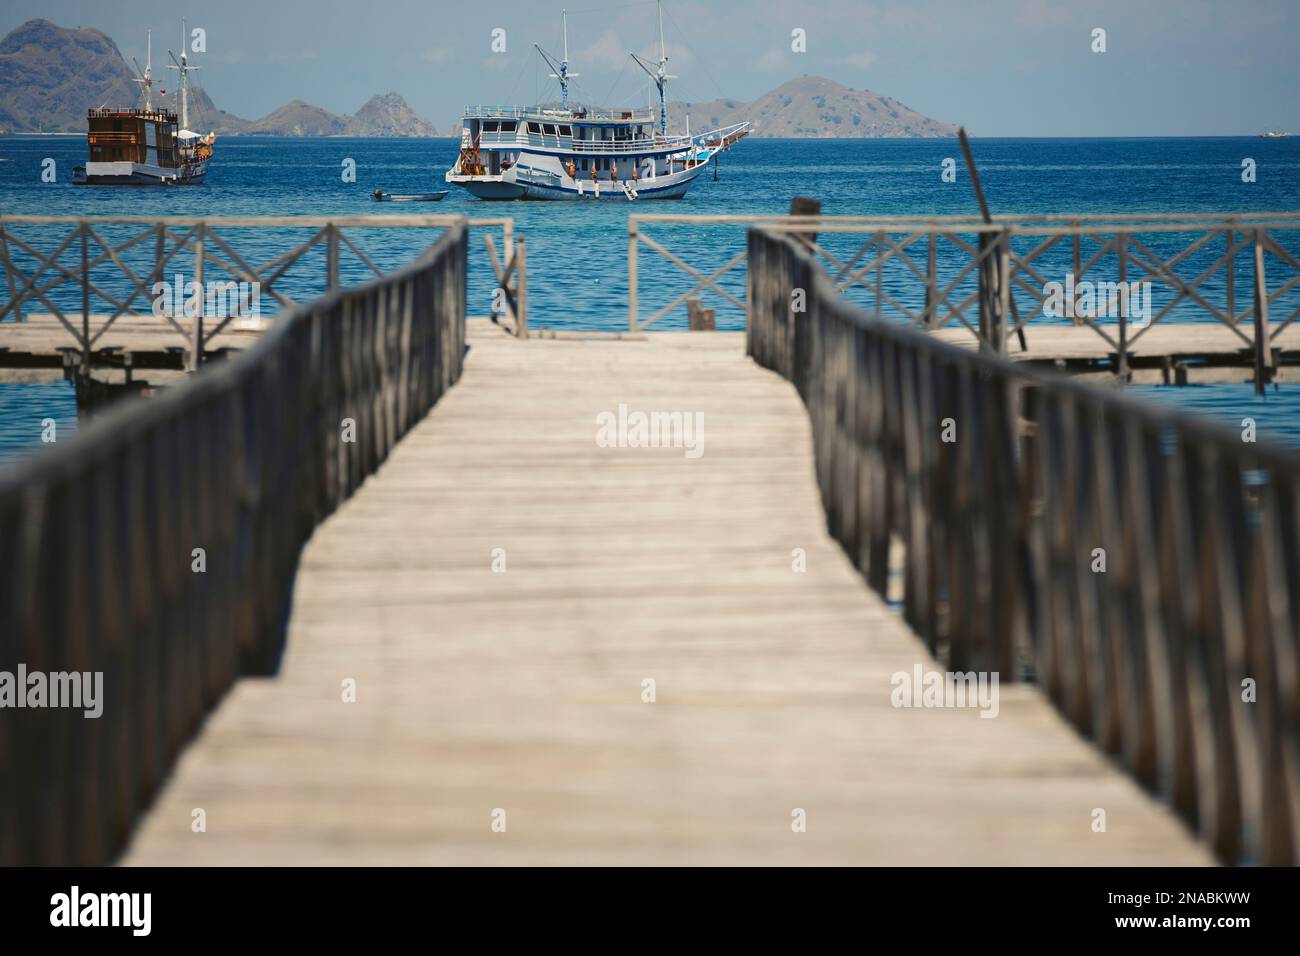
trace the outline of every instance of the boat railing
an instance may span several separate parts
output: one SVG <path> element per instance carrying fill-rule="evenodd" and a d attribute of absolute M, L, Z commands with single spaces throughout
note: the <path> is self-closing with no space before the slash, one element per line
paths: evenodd
<path fill-rule="evenodd" d="M 675 150 L 688 148 L 692 143 L 691 137 L 681 135 L 675 136 L 644 138 L 629 140 L 573 140 L 571 147 L 574 153 L 621 153 L 639 151 Z"/>
<path fill-rule="evenodd" d="M 512 132 L 513 133 L 480 134 L 478 141 L 481 147 L 537 147 L 567 151 L 576 154 L 606 154 L 640 153 L 683 150 L 692 146 L 692 138 L 684 135 L 648 138 L 605 140 L 589 140 L 575 139 L 570 136 Z"/>
<path fill-rule="evenodd" d="M 503 146 L 512 147 L 522 145 L 527 145 L 526 141 L 520 139 L 518 133 L 512 132 L 507 134 L 503 133 L 493 134 L 481 134 L 478 139 L 480 146 Z"/>
<path fill-rule="evenodd" d="M 87 115 L 89 119 L 132 117 L 175 123 L 177 119 L 177 114 L 162 110 L 147 110 L 139 108 L 125 109 L 103 108 L 89 109 Z"/>
<path fill-rule="evenodd" d="M 743 137 L 749 134 L 752 128 L 750 121 L 738 123 L 693 135 L 693 139 L 702 146 L 709 148 L 727 148 Z"/>
<path fill-rule="evenodd" d="M 512 118 L 520 118 L 536 112 L 524 107 L 480 106 L 466 107 L 463 111 L 463 117 L 468 119 L 481 118 L 497 118 L 501 117 Z"/>
<path fill-rule="evenodd" d="M 649 112 L 639 113 L 634 110 L 557 110 L 534 106 L 524 107 L 512 106 L 479 105 L 464 107 L 463 117 L 467 119 L 520 118 L 531 117 L 555 119 L 567 119 L 577 121 L 592 120 L 637 123 L 652 123 L 655 117 Z"/>
<path fill-rule="evenodd" d="M 106 144 L 122 144 L 135 145 L 137 141 L 137 134 L 133 132 L 113 131 L 94 131 L 88 134 L 88 142 L 93 145 Z"/>

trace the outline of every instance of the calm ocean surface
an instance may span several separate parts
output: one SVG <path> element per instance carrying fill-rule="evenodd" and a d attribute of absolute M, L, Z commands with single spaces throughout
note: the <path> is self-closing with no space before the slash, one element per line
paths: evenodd
<path fill-rule="evenodd" d="M 827 214 L 880 215 L 970 214 L 977 210 L 955 140 L 860 141 L 746 140 L 722 157 L 718 182 L 704 174 L 683 201 L 632 203 L 483 203 L 456 189 L 441 204 L 375 205 L 368 196 L 373 188 L 408 194 L 446 188 L 441 176 L 456 156 L 456 140 L 425 140 L 221 138 L 207 183 L 196 188 L 126 189 L 73 187 L 70 168 L 85 159 L 85 137 L 0 137 L 0 208 L 4 213 L 161 216 L 400 214 L 456 214 L 511 217 L 527 239 L 530 326 L 617 330 L 627 326 L 626 222 L 629 212 L 684 214 L 784 214 L 794 194 L 819 197 Z M 1255 212 L 1300 210 L 1300 137 L 1270 140 L 1256 138 L 1020 140 L 975 140 L 972 144 L 993 212 L 1013 214 L 1109 212 Z M 1170 402 L 1234 425 L 1254 416 L 1262 431 L 1300 446 L 1300 387 L 1289 383 L 1256 400 L 1246 384 L 1137 389 L 1154 400 Z M 55 418 L 61 441 L 77 419 L 70 385 L 0 385 L 0 460 L 39 447 L 42 419 Z M 698 268 L 716 268 L 744 247 L 742 227 L 660 226 L 649 233 Z M 688 288 L 685 275 L 643 246 L 638 260 L 643 317 Z M 368 253 L 384 268 L 407 261 L 434 237 L 428 230 L 354 234 Z M 307 236 L 298 233 L 232 235 L 242 256 L 269 261 Z M 478 236 L 471 245 L 470 313 L 488 313 L 493 282 Z M 295 298 L 308 297 L 319 287 L 324 268 L 319 255 L 276 286 Z M 64 237 L 29 226 L 22 236 L 49 250 Z M 720 328 L 741 329 L 744 317 L 736 309 L 719 309 Z M 366 267 L 345 258 L 341 269 L 344 282 L 366 278 Z M 958 182 L 946 185 L 939 177 L 944 158 L 958 159 Z M 43 185 L 40 175 L 44 158 L 54 158 L 59 182 Z M 1241 182 L 1241 161 L 1248 156 L 1257 162 L 1257 182 Z M 849 255 L 863 240 L 843 237 L 826 244 Z M 356 183 L 341 182 L 343 160 L 356 161 Z M 1176 310 L 1177 321 L 1205 321 L 1192 306 Z M 684 313 L 666 317 L 657 328 L 685 327 Z M 734 274 L 726 285 L 738 295 L 743 291 L 743 274 Z M 79 293 L 68 289 L 63 303 L 79 309 Z M 1197 275 L 1193 259 L 1183 275 Z"/>

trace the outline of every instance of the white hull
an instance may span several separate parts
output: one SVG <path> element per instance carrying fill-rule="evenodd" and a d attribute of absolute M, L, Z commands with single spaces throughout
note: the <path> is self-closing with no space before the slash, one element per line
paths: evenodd
<path fill-rule="evenodd" d="M 445 176 L 447 182 L 464 188 L 473 195 L 483 200 L 604 201 L 624 202 L 648 199 L 681 199 L 706 166 L 703 162 L 686 169 L 645 178 L 616 180 L 570 177 L 563 168 L 558 158 L 553 155 L 522 153 L 517 165 L 497 175 L 463 175 L 451 170 Z"/>
<path fill-rule="evenodd" d="M 124 161 L 112 162 L 88 162 L 81 166 L 74 167 L 73 184 L 100 185 L 184 185 L 201 183 L 206 174 L 208 161 L 199 161 L 179 168 L 167 167 Z"/>

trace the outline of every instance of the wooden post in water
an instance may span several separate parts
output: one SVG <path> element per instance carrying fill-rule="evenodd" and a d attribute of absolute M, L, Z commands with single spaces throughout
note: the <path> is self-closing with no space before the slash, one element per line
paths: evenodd
<path fill-rule="evenodd" d="M 1254 240 L 1254 261 L 1255 269 L 1254 298 L 1254 385 L 1256 395 L 1262 395 L 1267 382 L 1271 377 L 1273 358 L 1269 329 L 1268 310 L 1268 294 L 1266 281 L 1264 255 L 1264 229 L 1260 227 L 1255 229 Z"/>
<path fill-rule="evenodd" d="M 996 239 L 999 248 L 985 257 L 986 243 L 996 241 L 994 236 L 981 232 L 978 239 L 981 261 L 979 272 L 981 331 L 981 339 L 1000 355 L 1005 353 L 1005 338 L 1007 315 L 1005 307 L 1000 316 L 992 313 L 1004 303 L 1009 306 L 1010 313 L 1016 320 L 1016 331 L 1021 350 L 1028 351 L 1025 335 L 1018 322 L 1018 309 L 1010 289 L 1002 290 L 996 288 L 996 281 L 1010 282 L 1010 232 Z M 958 136 L 983 221 L 987 224 L 993 223 L 964 127 L 959 127 Z M 1008 268 L 1004 268 L 1001 260 L 1004 255 L 1008 260 Z M 988 314 L 987 329 L 985 319 L 986 309 Z"/>
<path fill-rule="evenodd" d="M 822 205 L 820 200 L 810 197 L 796 196 L 792 198 L 789 212 L 790 216 L 817 216 L 821 214 Z M 818 238 L 815 230 L 808 232 L 799 232 L 791 233 L 794 237 L 814 244 Z"/>
<path fill-rule="evenodd" d="M 701 306 L 700 298 L 692 296 L 686 300 L 688 315 L 688 331 L 716 331 L 716 314 L 714 309 Z"/>

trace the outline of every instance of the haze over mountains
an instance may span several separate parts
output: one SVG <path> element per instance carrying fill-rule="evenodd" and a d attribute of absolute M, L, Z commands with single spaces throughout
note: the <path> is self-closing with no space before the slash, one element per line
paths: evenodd
<path fill-rule="evenodd" d="M 0 40 L 0 129 L 12 132 L 85 132 L 87 109 L 102 106 L 138 105 L 140 93 L 132 70 L 111 38 L 93 28 L 64 28 L 38 18 L 25 23 Z M 259 120 L 249 120 L 218 109 L 204 89 L 192 84 L 189 99 L 191 126 L 224 134 L 257 134 L 299 136 L 435 136 L 434 125 L 416 115 L 398 93 L 375 95 L 353 115 L 337 115 L 296 99 Z M 169 92 L 160 100 L 175 109 L 175 77 L 156 69 L 157 84 Z"/>
<path fill-rule="evenodd" d="M 139 88 L 133 81 L 134 73 L 111 38 L 94 28 L 63 28 L 41 18 L 20 25 L 0 41 L 0 131 L 19 133 L 42 132 L 85 132 L 87 109 L 102 106 L 124 107 L 139 104 Z M 921 115 L 884 95 L 849 88 L 822 77 L 806 76 L 788 82 L 752 102 L 724 99 L 703 103 L 673 102 L 669 108 L 674 127 L 683 126 L 687 115 L 696 132 L 749 119 L 753 124 L 755 137 L 829 137 L 840 138 L 953 136 L 957 127 Z M 219 109 L 201 87 L 190 86 L 191 128 L 227 135 L 336 136 L 437 136 L 434 124 L 416 114 L 396 91 L 374 96 L 352 115 L 339 115 L 297 98 L 259 119 L 249 120 Z M 154 74 L 168 93 L 162 100 L 175 109 L 175 76 Z M 459 135 L 459 119 L 443 135 Z"/>
<path fill-rule="evenodd" d="M 787 82 L 751 102 L 723 99 L 702 103 L 671 103 L 670 113 L 678 119 L 690 115 L 692 130 L 702 131 L 748 120 L 754 124 L 754 136 L 793 138 L 874 138 L 956 136 L 956 126 L 931 119 L 916 112 L 889 97 L 867 91 L 855 90 L 823 77 L 805 76 Z"/>

